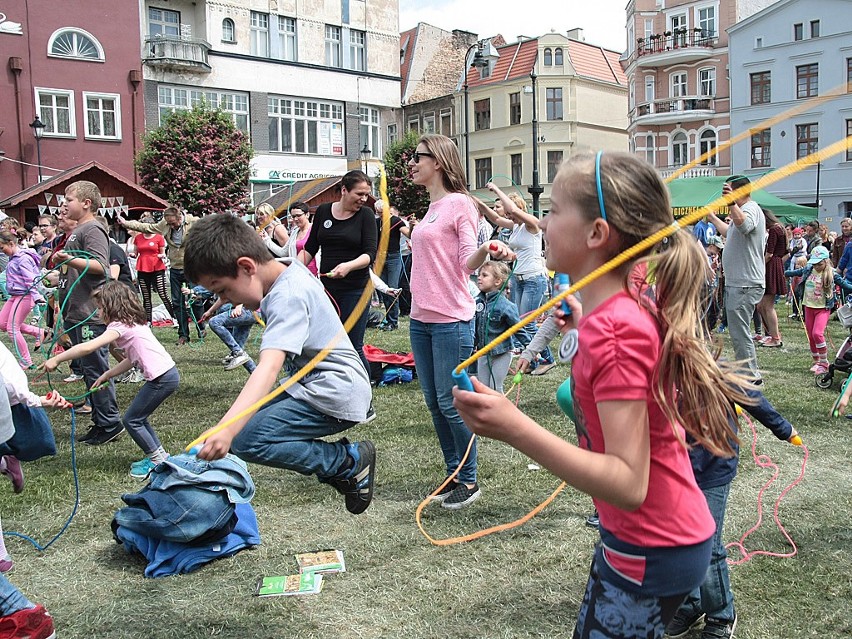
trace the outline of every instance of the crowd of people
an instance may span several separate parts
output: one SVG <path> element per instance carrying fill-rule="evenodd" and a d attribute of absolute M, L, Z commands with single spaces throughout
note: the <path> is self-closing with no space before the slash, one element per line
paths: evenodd
<path fill-rule="evenodd" d="M 152 331 L 154 291 L 178 330 L 178 347 L 208 328 L 228 347 L 225 369 L 245 368 L 250 377 L 220 421 L 201 436 L 198 459 L 212 461 L 233 453 L 246 461 L 314 476 L 340 493 L 347 511 L 361 515 L 373 501 L 378 446 L 369 438 L 351 442 L 343 433 L 376 418 L 364 344 L 371 280 L 385 290 L 383 330 L 398 330 L 402 281 L 410 293 L 409 337 L 419 382 L 447 473 L 436 479 L 429 499 L 452 511 L 465 508 L 482 498 L 474 433 L 505 441 L 593 499 L 600 533 L 574 637 L 604 639 L 630 636 L 620 621 L 626 616 L 648 636 L 682 636 L 703 619 L 703 637 L 732 637 L 737 623 L 721 539 L 728 492 L 736 470 L 736 403 L 746 408 L 781 440 L 793 441 L 797 431 L 763 398 L 755 343 L 772 349 L 782 344 L 774 303 L 791 289 L 786 278 L 801 278 L 805 322 L 817 373 L 826 362 L 824 331 L 836 283 L 852 291 L 844 276 L 852 267 L 852 221 L 837 239 L 820 235 L 820 228 L 786 229 L 749 197 L 747 177 L 728 180 L 724 192 L 741 194 L 730 204 L 726 220 L 714 213 L 691 230 L 679 229 L 644 254 L 594 280 L 550 316 L 537 333 L 534 325 L 478 359 L 472 393 L 458 388 L 451 372 L 475 351 L 540 306 L 550 290 L 553 271 L 578 281 L 648 235 L 673 225 L 667 189 L 654 169 L 630 154 L 576 154 L 561 167 L 552 185 L 550 212 L 541 220 L 529 212 L 523 199 L 488 183 L 496 201 L 492 209 L 469 193 L 457 148 L 451 139 L 431 133 L 420 138 L 408 162 L 413 182 L 428 193 L 429 209 L 414 217 L 389 210 L 390 245 L 382 272 L 374 273 L 383 206 L 368 207 L 374 187 L 365 173 L 352 170 L 341 179 L 340 199 L 315 208 L 293 201 L 281 217 L 269 205 L 260 205 L 250 223 L 233 215 L 192 216 L 168 207 L 160 219 L 116 220 L 133 234 L 128 253 L 135 261 L 135 278 L 97 213 L 101 197 L 96 184 L 77 181 L 68 187 L 58 218 L 39 218 L 40 243 L 28 249 L 12 231 L 0 230 L 8 296 L 0 318 L 18 353 L 0 360 L 4 380 L 35 366 L 25 336 L 54 345 L 62 334 L 71 338 L 65 349 L 51 352 L 40 368 L 51 373 L 63 362 L 75 362 L 88 390 L 92 427 L 78 439 L 95 447 L 115 440 L 126 430 L 144 455 L 130 466 L 130 475 L 143 480 L 169 455 L 150 420 L 157 407 L 179 392 L 180 374 L 174 360 Z M 552 337 L 578 328 L 579 346 L 559 395 L 577 427 L 577 445 L 554 436 L 523 413 L 502 394 L 508 371 L 548 370 L 556 363 L 548 345 Z M 50 616 L 0 579 L 0 626 L 16 614 L 52 630 Z M 728 328 L 736 362 L 716 361 L 705 339 L 718 323 Z M 113 381 L 136 370 L 143 384 L 123 414 L 119 413 Z M 23 488 L 23 468 L 12 451 L 1 448 L 0 471 L 10 477 L 15 492 Z M 8 400 L 61 409 L 62 397 L 39 398 L 17 389 Z M 42 297 L 53 315 L 40 329 L 25 320 Z M 245 351 L 247 336 L 256 324 L 263 327 L 257 361 Z M 756 316 L 768 332 L 758 343 L 750 327 Z M 254 412 L 247 412 L 276 387 L 280 392 Z M 0 400 L 0 440 L 9 431 Z M 0 573 L 8 559 L 0 537 Z"/>

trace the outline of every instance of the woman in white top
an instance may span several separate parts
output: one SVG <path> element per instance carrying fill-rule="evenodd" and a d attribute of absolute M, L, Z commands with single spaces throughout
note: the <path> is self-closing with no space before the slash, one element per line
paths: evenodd
<path fill-rule="evenodd" d="M 536 217 L 527 212 L 526 202 L 518 195 L 514 193 L 507 195 L 490 181 L 486 186 L 497 198 L 493 211 L 483 211 L 490 222 L 502 228 L 511 229 L 511 234 L 507 243 L 517 256 L 516 264 L 510 279 L 510 299 L 517 305 L 521 317 L 541 306 L 548 289 L 548 278 L 542 255 L 542 234 Z M 522 347 L 526 347 L 535 335 L 536 327 L 534 323 L 526 326 L 516 334 L 517 343 Z M 554 359 L 548 347 L 540 353 L 546 364 L 554 364 Z"/>
<path fill-rule="evenodd" d="M 260 203 L 255 210 L 255 220 L 258 232 L 261 237 L 274 256 L 278 257 L 286 255 L 284 248 L 288 244 L 289 236 L 286 226 L 278 219 L 272 206 L 266 203 Z"/>

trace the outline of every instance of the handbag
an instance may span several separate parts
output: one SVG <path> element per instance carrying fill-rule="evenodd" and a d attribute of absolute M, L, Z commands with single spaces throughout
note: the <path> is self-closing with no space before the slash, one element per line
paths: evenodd
<path fill-rule="evenodd" d="M 0 447 L 3 453 L 13 455 L 21 461 L 30 462 L 46 456 L 52 456 L 56 454 L 56 445 L 51 423 L 45 410 L 40 407 L 32 407 L 22 404 L 11 405 L 12 418 L 15 428 L 15 434 Z"/>

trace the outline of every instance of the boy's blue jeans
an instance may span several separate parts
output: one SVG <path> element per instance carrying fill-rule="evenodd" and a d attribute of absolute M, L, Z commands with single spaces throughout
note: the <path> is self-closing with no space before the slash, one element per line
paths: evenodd
<path fill-rule="evenodd" d="M 250 310 L 244 308 L 240 316 L 232 317 L 231 312 L 232 306 L 228 304 L 224 306 L 220 312 L 208 321 L 209 328 L 216 334 L 232 353 L 242 351 L 252 327 L 256 322 L 254 315 Z"/>
<path fill-rule="evenodd" d="M 713 546 L 710 565 L 705 580 L 699 589 L 689 594 L 680 609 L 693 614 L 705 613 L 707 617 L 724 621 L 733 621 L 735 615 L 727 562 L 727 553 L 722 540 L 722 532 L 727 502 L 731 484 L 730 483 L 702 490 L 716 525 L 716 531 L 713 538 Z"/>
<path fill-rule="evenodd" d="M 4 575 L 0 574 L 0 616 L 5 617 L 24 609 L 36 607 L 35 605 L 24 596 Z"/>
<path fill-rule="evenodd" d="M 472 435 L 453 405 L 452 389 L 455 383 L 452 377 L 452 370 L 473 352 L 474 337 L 473 321 L 445 323 L 426 323 L 412 319 L 410 323 L 410 338 L 418 379 L 437 434 L 449 475 L 458 467 Z M 469 456 L 456 479 L 460 483 L 473 484 L 477 478 L 477 446 L 474 442 Z"/>
<path fill-rule="evenodd" d="M 348 456 L 346 444 L 338 442 L 328 442 L 317 438 L 338 433 L 353 427 L 356 423 L 331 417 L 320 412 L 304 402 L 296 399 L 285 392 L 260 409 L 247 423 L 232 441 L 231 452 L 246 461 L 295 471 L 307 475 L 314 474 L 321 480 L 346 477 L 340 470 Z"/>

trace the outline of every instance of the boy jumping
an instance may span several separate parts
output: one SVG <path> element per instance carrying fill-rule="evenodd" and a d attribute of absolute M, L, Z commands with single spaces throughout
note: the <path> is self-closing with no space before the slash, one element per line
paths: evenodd
<path fill-rule="evenodd" d="M 266 321 L 258 363 L 235 402 L 219 423 L 227 421 L 266 395 L 275 384 L 282 368 L 287 377 L 302 367 L 339 335 L 336 345 L 305 377 L 249 417 L 241 418 L 220 432 L 208 436 L 197 456 L 208 461 L 221 458 L 229 451 L 247 461 L 316 475 L 321 482 L 330 484 L 344 496 L 347 510 L 355 515 L 366 511 L 372 500 L 375 476 L 375 445 L 368 440 L 352 443 L 344 438 L 332 443 L 317 438 L 339 433 L 365 420 L 372 397 L 368 376 L 320 282 L 298 260 L 286 257 L 275 261 L 258 235 L 238 218 L 226 214 L 207 216 L 195 223 L 185 242 L 184 265 L 186 277 L 234 304 L 261 311 Z"/>

